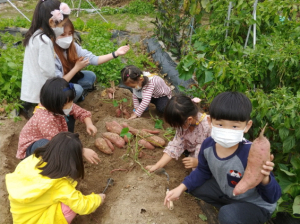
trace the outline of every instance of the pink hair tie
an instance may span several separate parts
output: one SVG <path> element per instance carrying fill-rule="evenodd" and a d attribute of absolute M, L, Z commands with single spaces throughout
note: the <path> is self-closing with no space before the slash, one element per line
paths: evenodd
<path fill-rule="evenodd" d="M 196 97 L 197 98 L 190 99 L 195 103 L 200 103 L 201 101 L 201 99 Z"/>
<path fill-rule="evenodd" d="M 129 74 L 125 75 L 128 77 L 129 77 Z"/>

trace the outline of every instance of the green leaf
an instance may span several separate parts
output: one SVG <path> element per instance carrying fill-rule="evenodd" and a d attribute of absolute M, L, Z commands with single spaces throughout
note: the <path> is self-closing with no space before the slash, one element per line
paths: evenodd
<path fill-rule="evenodd" d="M 205 83 L 207 83 L 213 80 L 214 76 L 213 77 L 213 72 L 209 71 L 206 70 L 205 73 Z"/>
<path fill-rule="evenodd" d="M 285 153 L 289 153 L 291 149 L 295 146 L 295 137 L 293 136 L 288 136 L 283 142 L 283 152 Z"/>
<path fill-rule="evenodd" d="M 292 165 L 295 170 L 298 169 L 300 169 L 300 161 L 299 157 L 293 156 L 291 157 L 291 161 L 290 161 Z"/>
<path fill-rule="evenodd" d="M 293 214 L 300 214 L 300 195 L 299 195 L 295 197 L 293 205 Z"/>
<path fill-rule="evenodd" d="M 123 128 L 120 134 L 121 137 L 127 136 L 128 139 L 131 139 L 132 135 L 129 131 L 129 128 L 127 127 L 125 128 Z"/>
<path fill-rule="evenodd" d="M 271 72 L 275 64 L 273 60 L 269 65 L 268 68 Z"/>
<path fill-rule="evenodd" d="M 113 106 L 116 107 L 118 106 L 118 102 L 115 100 L 113 100 Z"/>
<path fill-rule="evenodd" d="M 207 217 L 205 215 L 201 214 L 199 214 L 199 218 L 203 221 L 207 221 Z"/>
<path fill-rule="evenodd" d="M 295 174 L 283 169 L 279 169 L 289 176 L 296 176 L 296 174 Z"/>
<path fill-rule="evenodd" d="M 123 98 L 122 100 L 123 102 L 127 102 L 128 101 L 127 98 Z"/>
<path fill-rule="evenodd" d="M 155 121 L 155 126 L 153 126 L 157 129 L 163 129 L 163 120 L 157 119 Z"/>
<path fill-rule="evenodd" d="M 289 129 L 288 129 L 284 127 L 283 127 L 279 129 L 279 135 L 281 139 L 282 140 L 286 139 L 288 137 L 289 133 Z"/>
<path fill-rule="evenodd" d="M 283 193 L 287 193 L 291 186 L 294 185 L 295 181 L 296 181 L 296 177 L 294 176 L 289 176 L 285 174 L 287 173 L 280 171 L 278 171 L 276 172 L 280 187 L 281 187 Z"/>

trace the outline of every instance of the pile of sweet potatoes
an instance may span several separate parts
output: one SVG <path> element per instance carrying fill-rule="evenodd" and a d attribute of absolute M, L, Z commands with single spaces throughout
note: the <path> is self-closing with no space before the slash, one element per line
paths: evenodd
<path fill-rule="evenodd" d="M 149 149 L 155 149 L 155 147 L 163 147 L 165 144 L 165 140 L 158 136 L 154 135 L 155 134 L 159 134 L 159 130 L 155 130 L 141 129 L 143 130 L 136 129 L 130 126 L 126 123 L 119 124 L 118 122 L 114 121 L 110 122 L 106 122 L 106 128 L 108 132 L 102 133 L 102 136 L 96 139 L 95 142 L 95 146 L 102 152 L 108 154 L 112 154 L 114 150 L 114 145 L 119 148 L 124 148 L 125 144 L 129 142 L 129 140 L 125 134 L 124 138 L 120 137 L 120 134 L 123 128 L 128 127 L 130 133 L 138 137 L 139 138 L 138 145 L 144 148 Z"/>

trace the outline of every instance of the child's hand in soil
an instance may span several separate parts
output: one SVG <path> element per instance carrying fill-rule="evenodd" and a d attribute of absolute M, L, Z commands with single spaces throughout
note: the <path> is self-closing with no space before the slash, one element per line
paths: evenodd
<path fill-rule="evenodd" d="M 97 163 L 101 161 L 100 160 L 97 153 L 95 152 L 91 149 L 87 148 L 83 148 L 83 155 L 90 163 L 95 164 L 99 164 Z"/>
<path fill-rule="evenodd" d="M 153 172 L 158 169 L 155 165 L 148 165 L 147 167 L 146 165 L 146 170 L 150 171 L 148 172 Z"/>
<path fill-rule="evenodd" d="M 76 62 L 74 67 L 79 71 L 85 67 L 89 65 L 89 59 L 83 60 L 85 58 L 81 57 L 80 57 Z"/>
<path fill-rule="evenodd" d="M 128 120 L 134 119 L 137 118 L 137 115 L 134 113 L 133 112 Z"/>
<path fill-rule="evenodd" d="M 191 157 L 187 157 L 183 159 L 182 160 L 184 165 L 186 169 L 191 168 L 196 168 L 198 165 L 198 159 L 196 158 Z"/>
<path fill-rule="evenodd" d="M 130 48 L 130 46 L 128 45 L 124 45 L 126 46 L 123 46 L 117 49 L 117 51 L 115 53 L 116 56 L 120 56 L 126 54 L 127 52 Z"/>
<path fill-rule="evenodd" d="M 186 186 L 184 184 L 180 184 L 178 187 L 172 190 L 167 193 L 165 198 L 164 201 L 164 205 L 165 205 L 169 208 L 170 201 L 178 200 L 181 194 L 186 190 L 187 190 Z"/>
<path fill-rule="evenodd" d="M 101 204 L 104 203 L 105 197 L 106 199 L 106 195 L 104 194 L 99 194 L 101 198 Z"/>
<path fill-rule="evenodd" d="M 96 132 L 97 134 L 97 128 L 92 124 L 90 124 L 86 126 L 87 133 L 90 135 L 95 136 Z"/>

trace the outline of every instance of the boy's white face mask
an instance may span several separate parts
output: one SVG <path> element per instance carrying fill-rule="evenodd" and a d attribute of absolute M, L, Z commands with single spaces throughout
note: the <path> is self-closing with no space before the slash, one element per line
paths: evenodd
<path fill-rule="evenodd" d="M 73 40 L 73 36 L 72 35 L 70 36 L 58 39 L 56 39 L 56 44 L 62 48 L 63 49 L 68 49 L 70 46 Z"/>
<path fill-rule="evenodd" d="M 243 140 L 244 130 L 245 132 L 246 127 L 242 130 L 237 130 L 221 128 L 216 127 L 212 125 L 211 137 L 213 138 L 215 142 L 219 144 L 223 147 L 225 148 L 229 148 L 237 144 Z"/>

